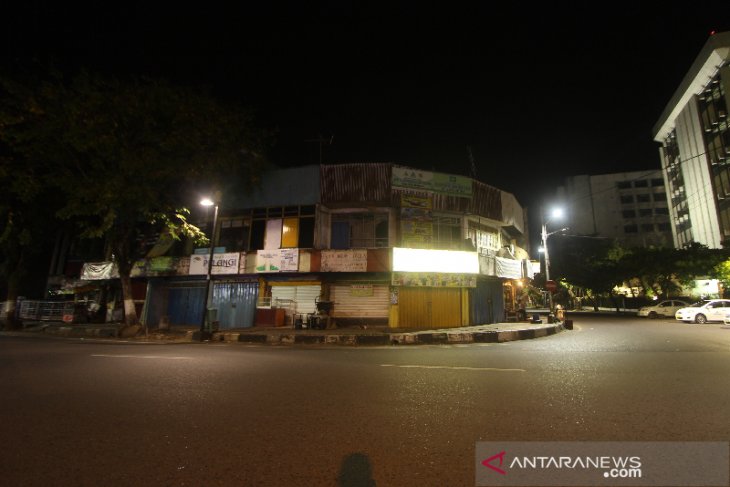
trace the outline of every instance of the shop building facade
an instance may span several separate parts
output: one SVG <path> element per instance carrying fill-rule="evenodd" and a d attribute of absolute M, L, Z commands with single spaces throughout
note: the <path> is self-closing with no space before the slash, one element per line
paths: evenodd
<path fill-rule="evenodd" d="M 371 163 L 309 166 L 267 172 L 257 190 L 224 195 L 220 202 L 220 217 L 213 233 L 214 251 L 211 276 L 211 303 L 221 330 L 261 325 L 290 325 L 311 319 L 317 313 L 317 302 L 330 303 L 329 319 L 339 326 L 388 325 L 395 328 L 453 327 L 504 321 L 514 316 L 522 284 L 531 277 L 528 258 L 525 213 L 513 195 L 467 177 L 426 171 L 392 164 Z M 133 274 L 136 283 L 147 283 L 141 316 L 146 326 L 197 326 L 203 318 L 209 249 L 190 249 L 189 255 L 153 255 L 139 263 Z M 88 271 L 100 263 L 86 263 L 81 277 L 84 285 L 96 278 Z"/>

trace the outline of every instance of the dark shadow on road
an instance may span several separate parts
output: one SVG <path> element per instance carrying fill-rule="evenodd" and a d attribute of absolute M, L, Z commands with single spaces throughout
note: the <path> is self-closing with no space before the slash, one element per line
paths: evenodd
<path fill-rule="evenodd" d="M 362 453 L 354 453 L 345 457 L 342 462 L 337 480 L 338 480 L 337 487 L 376 487 L 376 483 L 372 476 L 372 468 L 368 456 Z"/>

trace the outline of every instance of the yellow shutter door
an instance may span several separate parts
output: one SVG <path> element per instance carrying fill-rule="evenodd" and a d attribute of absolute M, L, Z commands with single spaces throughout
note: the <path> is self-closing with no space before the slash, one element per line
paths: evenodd
<path fill-rule="evenodd" d="M 401 287 L 399 293 L 399 327 L 408 328 L 446 328 L 462 326 L 461 311 L 461 288 L 433 288 Z"/>

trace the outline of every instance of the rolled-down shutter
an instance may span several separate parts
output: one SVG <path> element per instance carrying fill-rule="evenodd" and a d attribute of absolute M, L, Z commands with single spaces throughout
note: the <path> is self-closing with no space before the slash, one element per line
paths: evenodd
<path fill-rule="evenodd" d="M 369 292 L 370 287 L 365 288 L 368 292 L 363 292 L 363 286 L 343 285 L 333 285 L 330 289 L 330 293 L 331 299 L 334 303 L 333 308 L 333 316 L 344 318 L 387 318 L 389 313 L 389 285 L 372 285 L 372 296 Z"/>

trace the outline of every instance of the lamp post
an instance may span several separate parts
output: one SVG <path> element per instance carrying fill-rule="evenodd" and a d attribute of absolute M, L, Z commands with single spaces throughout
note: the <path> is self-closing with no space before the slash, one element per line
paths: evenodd
<path fill-rule="evenodd" d="M 214 242 L 219 206 L 209 198 L 205 198 L 199 203 L 203 206 L 209 207 L 214 205 L 214 213 L 212 229 L 210 239 L 210 247 L 206 278 L 206 289 L 203 314 L 200 327 L 200 341 L 204 341 L 204 339 L 208 337 L 209 332 L 206 328 L 206 322 L 211 291 L 211 282 L 212 266 L 214 255 Z"/>
<path fill-rule="evenodd" d="M 549 254 L 547 240 L 550 235 L 567 230 L 565 228 L 548 233 L 547 230 L 547 226 L 551 220 L 550 218 L 546 221 L 543 221 L 542 226 L 541 236 L 542 250 L 544 254 L 546 286 L 550 280 L 549 259 Z M 550 215 L 552 219 L 560 219 L 563 215 L 563 210 L 560 208 L 556 208 L 552 210 L 551 215 Z M 548 290 L 549 312 L 553 311 L 552 291 Z"/>

